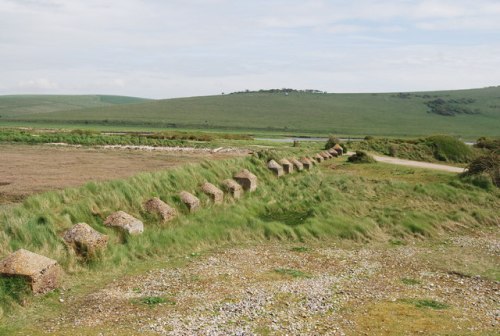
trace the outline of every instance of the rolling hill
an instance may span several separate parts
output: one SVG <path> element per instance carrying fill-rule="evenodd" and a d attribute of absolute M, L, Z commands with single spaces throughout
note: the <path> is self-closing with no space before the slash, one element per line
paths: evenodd
<path fill-rule="evenodd" d="M 136 104 L 104 106 L 67 111 L 58 111 L 46 113 L 20 114 L 14 117 L 0 119 L 21 122 L 34 123 L 128 126 L 147 128 L 175 128 L 208 129 L 274 132 L 283 133 L 359 135 L 414 136 L 442 133 L 452 134 L 468 138 L 500 135 L 500 86 L 480 89 L 431 92 L 357 94 L 288 93 L 266 93 L 252 92 L 213 96 L 157 100 Z"/>
<path fill-rule="evenodd" d="M 4 117 L 18 117 L 27 114 L 29 115 L 41 113 L 47 113 L 59 111 L 72 111 L 87 108 L 110 106 L 126 104 L 141 103 L 148 101 L 148 99 L 122 96 L 98 95 L 8 95 L 6 96 L 0 96 L 0 116 Z"/>

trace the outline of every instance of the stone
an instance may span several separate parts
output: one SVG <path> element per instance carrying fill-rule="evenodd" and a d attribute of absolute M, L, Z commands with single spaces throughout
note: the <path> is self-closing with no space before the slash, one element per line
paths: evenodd
<path fill-rule="evenodd" d="M 210 197 L 214 204 L 222 204 L 224 195 L 223 191 L 218 188 L 214 185 L 208 182 L 205 182 L 201 187 L 202 191 Z"/>
<path fill-rule="evenodd" d="M 156 197 L 144 202 L 144 208 L 147 212 L 160 215 L 164 222 L 169 221 L 177 217 L 177 210 L 164 202 L 160 199 Z"/>
<path fill-rule="evenodd" d="M 108 236 L 100 233 L 87 224 L 85 223 L 78 223 L 70 229 L 66 231 L 63 237 L 66 243 L 74 249 L 76 253 L 82 256 L 87 257 L 95 255 L 98 251 L 103 249 L 107 246 L 108 240 Z"/>
<path fill-rule="evenodd" d="M 283 167 L 280 165 L 274 160 L 270 160 L 267 164 L 268 169 L 269 169 L 278 177 L 282 176 L 284 174 Z"/>
<path fill-rule="evenodd" d="M 325 152 L 321 152 L 320 155 L 326 160 L 331 159 L 332 157 L 328 152 L 324 151 Z"/>
<path fill-rule="evenodd" d="M 231 179 L 227 179 L 222 182 L 222 185 L 225 191 L 229 193 L 234 199 L 238 199 L 241 197 L 242 191 L 242 186 L 235 181 Z"/>
<path fill-rule="evenodd" d="M 317 161 L 316 162 L 320 163 L 324 161 L 324 158 L 319 154 L 317 154 L 313 156 L 313 159 Z"/>
<path fill-rule="evenodd" d="M 293 165 L 297 171 L 302 171 L 304 168 L 302 163 L 298 160 L 294 158 L 293 158 L 289 160 Z"/>
<path fill-rule="evenodd" d="M 339 154 L 338 153 L 335 149 L 332 148 L 328 150 L 328 153 L 334 157 L 338 157 Z"/>
<path fill-rule="evenodd" d="M 257 186 L 257 177 L 249 171 L 246 169 L 244 169 L 238 173 L 234 175 L 234 180 L 240 184 L 243 188 L 245 190 L 251 192 L 256 190 Z"/>
<path fill-rule="evenodd" d="M 144 230 L 144 226 L 142 222 L 136 218 L 130 215 L 123 211 L 118 211 L 108 216 L 104 222 L 104 225 L 111 227 L 117 227 L 123 230 L 128 232 L 130 234 L 141 234 Z"/>
<path fill-rule="evenodd" d="M 186 191 L 181 191 L 180 194 L 180 198 L 183 203 L 188 207 L 190 213 L 194 212 L 200 208 L 200 201 L 197 197 L 190 193 Z"/>
<path fill-rule="evenodd" d="M 289 174 L 293 173 L 293 164 L 291 162 L 286 159 L 281 159 L 279 162 L 279 163 L 283 168 L 283 170 L 285 174 Z"/>
<path fill-rule="evenodd" d="M 302 164 L 304 169 L 306 170 L 310 170 L 312 168 L 312 164 L 313 165 L 311 160 L 305 157 L 304 157 L 300 159 L 300 161 Z"/>
<path fill-rule="evenodd" d="M 63 273 L 62 269 L 56 261 L 46 257 L 23 249 L 19 249 L 5 258 L 0 263 L 0 275 L 8 277 L 21 277 L 27 279 L 34 294 L 41 294 L 46 293 L 59 287 Z"/>
<path fill-rule="evenodd" d="M 336 145 L 332 148 L 336 151 L 337 151 L 338 155 L 341 156 L 343 155 L 343 150 L 342 146 L 338 145 L 340 144 L 334 144 Z"/>

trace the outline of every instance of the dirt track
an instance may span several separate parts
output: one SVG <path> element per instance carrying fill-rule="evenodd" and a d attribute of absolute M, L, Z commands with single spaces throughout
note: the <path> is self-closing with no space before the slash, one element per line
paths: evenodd
<path fill-rule="evenodd" d="M 408 160 L 390 157 L 371 154 L 374 159 L 379 162 L 412 167 L 424 168 L 444 171 L 456 173 L 460 173 L 464 172 L 464 168 L 425 162 Z M 351 155 L 356 154 L 353 152 L 349 152 L 346 154 Z"/>

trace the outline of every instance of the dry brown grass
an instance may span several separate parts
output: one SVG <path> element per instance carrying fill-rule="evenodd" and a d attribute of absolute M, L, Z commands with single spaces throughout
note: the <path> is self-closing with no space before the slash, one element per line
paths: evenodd
<path fill-rule="evenodd" d="M 66 147 L 57 147 L 42 145 L 0 145 L 1 164 L 0 169 L 0 204 L 19 202 L 24 198 L 29 195 L 46 191 L 81 185 L 89 181 L 101 181 L 129 177 L 141 172 L 157 171 L 167 169 L 188 163 L 200 162 L 206 159 L 220 159 L 229 157 L 233 154 L 213 154 L 200 152 L 186 153 L 151 151 L 101 149 Z"/>

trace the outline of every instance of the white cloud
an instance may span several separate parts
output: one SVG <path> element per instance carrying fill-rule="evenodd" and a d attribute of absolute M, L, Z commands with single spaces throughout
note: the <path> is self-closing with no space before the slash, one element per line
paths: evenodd
<path fill-rule="evenodd" d="M 38 78 L 36 79 L 32 79 L 18 82 L 18 87 L 25 90 L 34 90 L 36 91 L 43 90 L 58 89 L 58 84 L 55 82 L 45 78 Z"/>
<path fill-rule="evenodd" d="M 488 0 L 398 0 L 362 0 L 353 2 L 318 0 L 259 0 L 248 2 L 221 0 L 162 1 L 154 0 L 87 0 L 0 0 L 0 62 L 2 69 L 0 80 L 0 94 L 34 92 L 67 93 L 108 93 L 155 97 L 169 97 L 216 93 L 248 88 L 277 87 L 317 88 L 332 91 L 368 91 L 468 87 L 499 84 L 500 76 L 498 57 L 500 38 L 495 38 L 500 32 L 500 3 Z"/>

